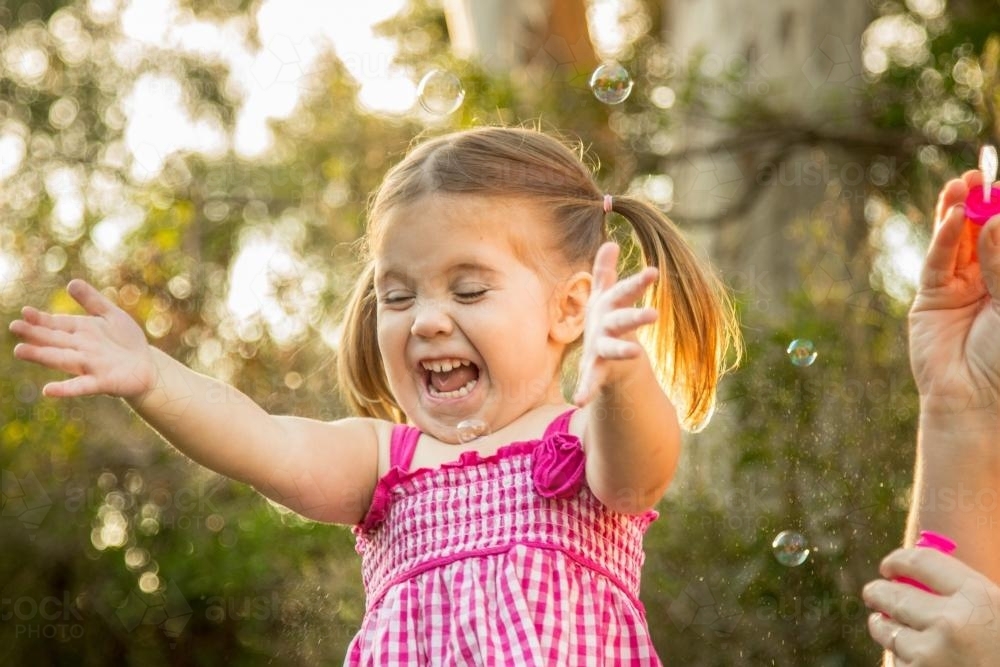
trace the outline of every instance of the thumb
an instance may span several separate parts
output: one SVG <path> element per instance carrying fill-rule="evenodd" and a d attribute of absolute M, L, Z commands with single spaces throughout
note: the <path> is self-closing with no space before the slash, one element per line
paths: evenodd
<path fill-rule="evenodd" d="M 1000 214 L 989 219 L 983 227 L 978 242 L 978 251 L 981 275 L 987 289 L 994 300 L 1000 301 Z"/>

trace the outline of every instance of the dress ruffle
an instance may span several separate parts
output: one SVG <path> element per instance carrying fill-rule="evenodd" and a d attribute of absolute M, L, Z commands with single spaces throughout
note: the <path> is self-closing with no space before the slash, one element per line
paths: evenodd
<path fill-rule="evenodd" d="M 532 453 L 532 480 L 536 490 L 542 496 L 548 498 L 569 498 L 579 493 L 585 481 L 585 454 L 580 439 L 573 434 L 555 432 L 541 439 L 510 443 L 500 448 L 493 454 L 485 456 L 475 451 L 465 451 L 455 460 L 441 464 L 438 468 L 425 467 L 407 471 L 394 465 L 377 483 L 369 509 L 361 523 L 354 528 L 355 533 L 373 531 L 384 521 L 393 500 L 393 488 L 419 477 L 439 470 L 497 463 L 504 459 L 527 453 Z"/>

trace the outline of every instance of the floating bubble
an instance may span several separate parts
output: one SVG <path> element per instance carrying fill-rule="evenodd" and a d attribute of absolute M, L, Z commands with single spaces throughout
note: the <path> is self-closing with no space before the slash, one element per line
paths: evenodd
<path fill-rule="evenodd" d="M 433 69 L 423 76 L 418 85 L 417 92 L 418 100 L 421 107 L 429 113 L 440 116 L 446 116 L 456 111 L 464 101 L 465 91 L 459 78 L 450 72 L 442 69 Z"/>
<path fill-rule="evenodd" d="M 780 564 L 789 567 L 795 567 L 804 563 L 811 552 L 804 536 L 794 531 L 782 531 L 773 540 L 772 547 L 775 557 Z"/>
<path fill-rule="evenodd" d="M 468 443 L 488 433 L 488 425 L 484 421 L 477 419 L 464 420 L 458 423 L 457 427 L 458 438 L 461 443 Z"/>
<path fill-rule="evenodd" d="M 627 70 L 621 65 L 615 62 L 609 62 L 601 65 L 595 69 L 591 76 L 589 84 L 594 95 L 601 102 L 611 105 L 622 103 L 628 98 L 632 90 L 634 83 Z"/>
<path fill-rule="evenodd" d="M 818 354 L 812 341 L 805 339 L 795 339 L 789 345 L 786 350 L 792 363 L 797 366 L 802 367 L 811 366 L 817 358 Z"/>

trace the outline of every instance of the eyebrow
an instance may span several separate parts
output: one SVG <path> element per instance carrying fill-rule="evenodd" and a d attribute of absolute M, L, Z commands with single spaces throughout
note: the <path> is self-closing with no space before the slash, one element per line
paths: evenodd
<path fill-rule="evenodd" d="M 501 272 L 493 268 L 477 262 L 462 262 L 449 267 L 447 273 L 451 275 L 465 273 L 474 273 L 492 277 L 501 275 Z M 375 284 L 389 280 L 398 280 L 401 282 L 411 282 L 413 277 L 403 269 L 395 267 L 388 267 L 375 275 Z"/>

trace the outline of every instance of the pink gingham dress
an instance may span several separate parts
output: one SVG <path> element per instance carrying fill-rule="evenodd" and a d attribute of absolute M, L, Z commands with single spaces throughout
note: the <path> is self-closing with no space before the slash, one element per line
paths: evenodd
<path fill-rule="evenodd" d="M 362 523 L 355 527 L 368 606 L 361 628 L 349 646 L 345 665 L 474 665 L 491 666 L 660 665 L 651 640 L 639 594 L 643 536 L 656 511 L 634 516 L 609 511 L 587 488 L 584 478 L 584 454 L 579 438 L 567 432 L 572 410 L 552 421 L 541 440 L 511 443 L 486 458 L 473 451 L 439 467 L 407 471 L 421 431 L 401 424 L 393 429 L 389 471 L 378 481 L 371 507 Z"/>

